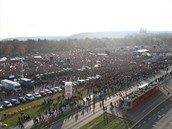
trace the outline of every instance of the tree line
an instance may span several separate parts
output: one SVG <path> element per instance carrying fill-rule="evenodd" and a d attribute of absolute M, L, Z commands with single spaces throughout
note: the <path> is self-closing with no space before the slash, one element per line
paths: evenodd
<path fill-rule="evenodd" d="M 166 34 L 159 34 L 139 35 L 131 35 L 127 36 L 124 38 L 104 38 L 100 39 L 96 38 L 92 39 L 88 38 L 82 39 L 66 39 L 58 41 L 52 40 L 45 40 L 47 39 L 40 40 L 42 39 L 35 40 L 29 39 L 25 41 L 20 41 L 16 39 L 3 41 L 0 41 L 0 56 L 16 56 L 34 53 L 38 52 L 41 53 L 54 52 L 61 51 L 65 51 L 79 49 L 86 49 L 101 48 L 105 48 L 120 47 L 129 46 L 134 45 L 132 46 L 153 45 L 170 44 L 172 41 L 172 34 L 170 33 Z"/>

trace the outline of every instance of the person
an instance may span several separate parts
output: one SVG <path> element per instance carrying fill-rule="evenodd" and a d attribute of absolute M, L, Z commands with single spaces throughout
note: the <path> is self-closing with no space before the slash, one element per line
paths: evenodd
<path fill-rule="evenodd" d="M 19 120 L 19 124 L 21 127 L 21 129 L 24 129 L 24 125 L 21 120 Z"/>
<path fill-rule="evenodd" d="M 170 95 L 169 91 L 168 93 L 168 97 Z"/>
<path fill-rule="evenodd" d="M 21 121 L 21 129 L 24 129 L 24 125 Z"/>

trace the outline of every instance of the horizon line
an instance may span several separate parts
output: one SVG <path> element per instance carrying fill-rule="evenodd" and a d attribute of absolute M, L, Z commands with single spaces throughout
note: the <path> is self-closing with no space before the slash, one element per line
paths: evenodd
<path fill-rule="evenodd" d="M 69 37 L 75 35 L 87 33 L 96 33 L 111 32 L 140 32 L 140 30 L 125 30 L 127 31 L 123 30 L 118 30 L 120 31 L 91 31 L 85 32 L 75 33 L 68 35 L 45 35 L 39 36 L 41 35 L 33 36 L 35 35 L 31 36 L 23 36 L 9 37 L 0 38 L 1 42 L 3 40 L 13 39 L 22 38 L 29 38 L 44 37 Z M 147 31 L 145 32 L 172 32 L 172 30 L 154 30 L 156 31 L 149 30 L 142 28 L 140 28 Z"/>

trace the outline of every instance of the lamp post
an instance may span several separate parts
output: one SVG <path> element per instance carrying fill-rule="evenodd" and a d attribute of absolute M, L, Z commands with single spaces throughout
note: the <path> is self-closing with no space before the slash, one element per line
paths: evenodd
<path fill-rule="evenodd" d="M 24 69 L 23 71 L 24 67 L 22 63 L 22 79 L 24 76 Z"/>
<path fill-rule="evenodd" d="M 104 107 L 103 105 L 103 111 L 104 117 L 103 115 L 104 119 L 104 124 L 107 124 L 108 123 L 107 112 L 107 107 Z"/>
<path fill-rule="evenodd" d="M 122 109 L 122 113 L 124 120 L 124 122 L 126 129 L 128 129 L 128 122 L 125 120 L 127 120 L 127 116 L 125 112 L 125 109 Z"/>
<path fill-rule="evenodd" d="M 22 69 L 21 73 L 22 71 L 22 79 L 24 76 L 24 63 L 23 59 L 21 59 Z"/>

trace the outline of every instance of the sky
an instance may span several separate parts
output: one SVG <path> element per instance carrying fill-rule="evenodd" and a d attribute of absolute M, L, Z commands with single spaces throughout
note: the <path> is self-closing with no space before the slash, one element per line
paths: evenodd
<path fill-rule="evenodd" d="M 66 36 L 79 33 L 86 32 L 113 31 L 139 31 L 141 27 L 151 31 L 172 31 L 172 0 L 0 0 L 0 39 L 6 38 L 17 37 L 42 36 Z"/>

